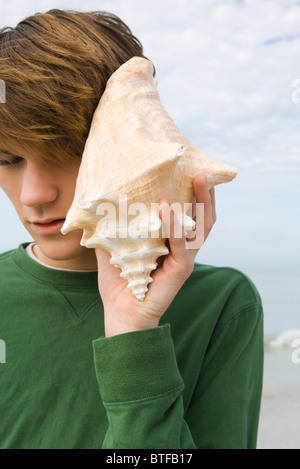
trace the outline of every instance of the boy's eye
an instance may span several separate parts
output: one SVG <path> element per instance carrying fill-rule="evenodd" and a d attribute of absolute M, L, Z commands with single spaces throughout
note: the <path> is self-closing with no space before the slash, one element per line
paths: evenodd
<path fill-rule="evenodd" d="M 0 157 L 0 166 L 8 166 L 16 164 L 24 159 L 20 157 L 14 157 L 10 160 L 1 159 Z"/>

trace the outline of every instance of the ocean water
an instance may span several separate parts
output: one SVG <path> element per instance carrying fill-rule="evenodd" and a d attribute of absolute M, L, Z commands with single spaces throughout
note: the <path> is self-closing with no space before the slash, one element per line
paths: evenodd
<path fill-rule="evenodd" d="M 247 272 L 260 292 L 263 302 L 265 321 L 265 352 L 264 381 L 260 421 L 258 437 L 258 449 L 300 449 L 300 433 L 299 429 L 300 413 L 300 270 L 292 270 L 290 271 L 256 272 Z"/>
<path fill-rule="evenodd" d="M 255 284 L 262 298 L 264 310 L 264 321 L 265 333 L 267 336 L 278 335 L 287 330 L 300 329 L 300 265 L 298 270 L 267 271 L 253 272 L 246 272 L 247 274 Z"/>

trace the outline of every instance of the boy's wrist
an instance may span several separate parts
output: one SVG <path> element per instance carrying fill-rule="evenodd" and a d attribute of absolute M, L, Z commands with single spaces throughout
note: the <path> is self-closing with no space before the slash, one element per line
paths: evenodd
<path fill-rule="evenodd" d="M 153 328 L 158 327 L 159 323 L 159 319 L 155 318 L 148 319 L 146 318 L 135 318 L 133 319 L 126 317 L 124 321 L 117 319 L 116 320 L 112 319 L 105 319 L 105 337 L 107 338 L 122 334 L 140 331 Z M 104 315 L 109 317 L 109 313 Z"/>

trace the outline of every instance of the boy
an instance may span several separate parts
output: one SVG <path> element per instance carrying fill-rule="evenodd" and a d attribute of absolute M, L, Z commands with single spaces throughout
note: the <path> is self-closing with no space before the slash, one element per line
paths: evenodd
<path fill-rule="evenodd" d="M 186 249 L 185 237 L 168 239 L 170 251 L 153 275 L 153 280 L 143 303 L 135 299 L 116 268 L 110 265 L 108 253 L 100 249 L 87 249 L 79 244 L 82 232 L 78 230 L 63 236 L 60 231 L 73 198 L 80 161 L 94 111 L 112 73 L 132 56 L 143 56 L 142 46 L 122 21 L 113 15 L 101 12 L 86 13 L 52 10 L 44 14 L 37 14 L 20 22 L 16 29 L 4 28 L 0 35 L 0 78 L 6 83 L 6 102 L 0 105 L 0 185 L 12 202 L 22 222 L 35 242 L 22 244 L 18 249 L 0 255 L 1 304 L 0 309 L 0 335 L 6 346 L 6 363 L 1 365 L 0 448 L 115 448 L 255 448 L 256 442 L 262 383 L 263 339 L 261 301 L 255 288 L 247 277 L 233 269 L 194 264 L 196 252 Z M 199 174 L 194 180 L 194 190 L 197 202 L 204 203 L 204 239 L 208 235 L 215 221 L 214 190 L 208 190 L 205 177 Z M 170 215 L 172 227 L 178 222 L 163 199 L 160 213 Z"/>

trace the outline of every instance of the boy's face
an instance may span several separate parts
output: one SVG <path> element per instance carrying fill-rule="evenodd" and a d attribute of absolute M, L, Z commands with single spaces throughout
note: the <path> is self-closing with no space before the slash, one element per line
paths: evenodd
<path fill-rule="evenodd" d="M 98 269 L 94 249 L 88 249 L 80 245 L 82 230 L 77 230 L 63 236 L 60 231 L 72 202 L 80 163 L 79 159 L 71 163 L 48 164 L 32 157 L 37 155 L 37 150 L 27 148 L 23 158 L 16 158 L 11 154 L 12 165 L 0 165 L 0 185 L 13 204 L 21 221 L 36 243 L 34 250 L 35 255 L 43 262 L 51 266 L 60 268 L 89 270 Z"/>

